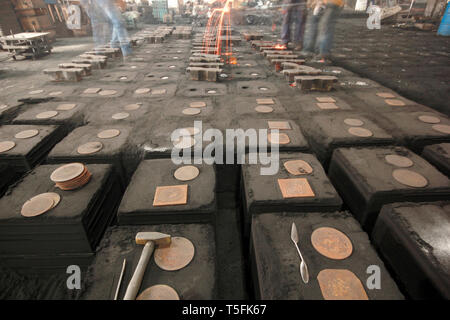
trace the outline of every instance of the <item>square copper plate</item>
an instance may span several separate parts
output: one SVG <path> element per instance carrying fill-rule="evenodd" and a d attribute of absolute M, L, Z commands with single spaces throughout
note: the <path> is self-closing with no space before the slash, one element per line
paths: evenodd
<path fill-rule="evenodd" d="M 316 99 L 318 102 L 325 103 L 333 103 L 337 101 L 334 98 L 330 97 L 316 97 Z"/>
<path fill-rule="evenodd" d="M 297 178 L 293 179 L 278 179 L 278 182 L 283 198 L 288 198 L 309 197 L 314 197 L 315 195 L 307 179 L 305 178 Z"/>
<path fill-rule="evenodd" d="M 335 103 L 331 102 L 321 102 L 317 103 L 317 106 L 321 109 L 325 110 L 334 109 L 339 109 L 339 108 Z"/>
<path fill-rule="evenodd" d="M 268 121 L 268 125 L 270 129 L 286 130 L 290 130 L 291 128 L 291 127 L 288 121 Z"/>
<path fill-rule="evenodd" d="M 95 94 L 101 91 L 101 88 L 89 88 L 83 91 L 85 92 L 82 93 L 87 94 Z"/>
<path fill-rule="evenodd" d="M 172 186 L 157 186 L 153 202 L 153 206 L 163 206 L 180 205 L 187 204 L 188 185 L 176 185 Z"/>
<path fill-rule="evenodd" d="M 257 104 L 266 105 L 273 105 L 274 103 L 273 99 L 271 98 L 262 98 L 260 99 L 256 99 L 257 103 Z"/>

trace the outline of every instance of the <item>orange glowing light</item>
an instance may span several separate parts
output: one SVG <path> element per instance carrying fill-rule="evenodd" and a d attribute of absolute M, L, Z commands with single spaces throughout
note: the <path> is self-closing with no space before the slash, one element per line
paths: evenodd
<path fill-rule="evenodd" d="M 284 44 L 276 44 L 273 48 L 273 49 L 278 50 L 286 50 L 287 48 L 288 47 Z"/>
<path fill-rule="evenodd" d="M 212 52 L 217 55 L 223 55 L 231 57 L 232 52 L 231 31 L 231 10 L 232 0 L 226 0 L 225 4 L 223 8 L 217 8 L 212 10 L 212 14 L 208 21 L 205 32 L 203 37 L 202 50 L 203 53 L 210 53 Z M 230 63 L 231 59 L 228 59 L 229 64 Z"/>

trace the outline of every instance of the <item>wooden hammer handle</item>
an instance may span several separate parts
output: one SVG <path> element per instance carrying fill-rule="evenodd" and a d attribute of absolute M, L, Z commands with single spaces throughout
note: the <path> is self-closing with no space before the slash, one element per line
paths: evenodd
<path fill-rule="evenodd" d="M 153 241 L 148 241 L 144 246 L 138 264 L 130 281 L 127 288 L 124 298 L 124 300 L 133 300 L 135 299 L 140 288 L 145 271 L 149 260 L 153 252 L 155 246 Z"/>

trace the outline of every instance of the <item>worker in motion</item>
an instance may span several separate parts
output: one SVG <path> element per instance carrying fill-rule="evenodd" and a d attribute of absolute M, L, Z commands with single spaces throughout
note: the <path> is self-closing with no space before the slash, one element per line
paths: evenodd
<path fill-rule="evenodd" d="M 123 56 L 125 57 L 129 56 L 132 52 L 128 33 L 125 27 L 125 23 L 122 17 L 119 9 L 113 0 L 81 0 L 81 3 L 90 18 L 93 32 L 94 41 L 97 47 L 106 45 L 109 43 L 112 48 L 121 48 Z"/>
<path fill-rule="evenodd" d="M 306 0 L 284 0 L 282 7 L 283 18 L 281 36 L 282 44 L 286 49 L 291 39 L 291 24 L 295 23 L 295 28 L 294 32 L 293 39 L 295 50 L 301 50 L 302 46 L 304 30 L 306 14 Z"/>

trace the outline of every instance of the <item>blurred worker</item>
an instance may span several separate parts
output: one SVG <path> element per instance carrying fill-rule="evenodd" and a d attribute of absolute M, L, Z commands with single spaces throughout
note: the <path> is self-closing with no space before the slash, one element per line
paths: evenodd
<path fill-rule="evenodd" d="M 308 15 L 306 21 L 306 25 L 302 52 L 300 54 L 304 57 L 311 57 L 316 53 L 314 60 L 322 63 L 329 62 L 329 59 L 333 45 L 333 42 L 335 27 L 339 15 L 344 5 L 344 0 L 308 0 Z"/>
<path fill-rule="evenodd" d="M 282 9 L 283 19 L 281 35 L 282 44 L 286 47 L 291 40 L 291 23 L 295 22 L 296 26 L 294 32 L 294 44 L 296 50 L 302 50 L 302 45 L 304 29 L 306 13 L 305 9 L 306 5 L 305 0 L 284 0 Z"/>
<path fill-rule="evenodd" d="M 90 17 L 93 30 L 94 40 L 97 46 L 105 40 L 96 38 L 102 35 L 100 30 L 104 28 L 103 24 L 106 20 L 112 29 L 110 40 L 111 47 L 115 48 L 120 47 L 124 58 L 132 53 L 130 42 L 123 18 L 119 9 L 113 0 L 82 0 L 81 3 Z"/>

